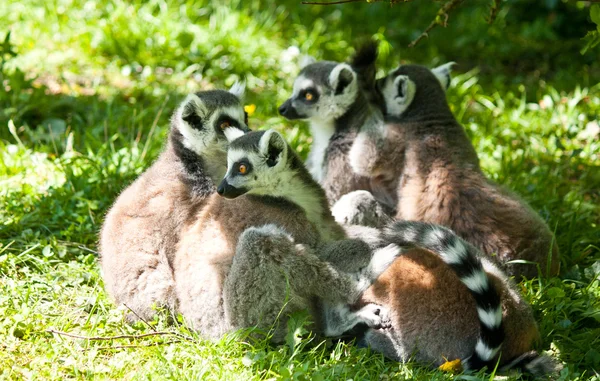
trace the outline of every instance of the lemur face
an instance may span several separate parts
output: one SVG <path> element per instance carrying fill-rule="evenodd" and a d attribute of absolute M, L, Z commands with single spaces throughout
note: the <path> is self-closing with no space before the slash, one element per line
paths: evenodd
<path fill-rule="evenodd" d="M 454 63 L 453 61 L 430 70 L 420 65 L 401 65 L 386 76 L 376 81 L 377 90 L 381 93 L 385 101 L 386 113 L 389 116 L 399 117 L 407 110 L 413 101 L 418 87 L 439 86 L 435 84 L 439 82 L 443 90 L 446 91 L 450 84 L 450 77 L 451 67 Z"/>
<path fill-rule="evenodd" d="M 232 140 L 227 155 L 227 172 L 217 189 L 218 194 L 227 198 L 235 198 L 246 193 L 255 194 L 276 194 L 278 189 L 285 186 L 288 179 L 286 175 L 287 170 L 288 146 L 283 137 L 277 132 L 273 130 L 257 131 L 246 134 Z"/>
<path fill-rule="evenodd" d="M 236 84 L 230 91 L 218 90 L 203 91 L 188 95 L 174 114 L 172 122 L 174 126 L 182 135 L 182 142 L 185 147 L 199 155 L 211 157 L 219 153 L 224 157 L 228 144 L 226 134 L 242 134 L 249 131 L 247 124 L 247 115 L 244 110 L 241 98 L 244 92 L 243 85 Z"/>
<path fill-rule="evenodd" d="M 294 83 L 292 96 L 279 107 L 279 113 L 288 119 L 308 119 L 322 121 L 331 121 L 342 116 L 354 102 L 358 93 L 356 74 L 348 64 L 325 61 L 310 64 L 303 68 Z"/>

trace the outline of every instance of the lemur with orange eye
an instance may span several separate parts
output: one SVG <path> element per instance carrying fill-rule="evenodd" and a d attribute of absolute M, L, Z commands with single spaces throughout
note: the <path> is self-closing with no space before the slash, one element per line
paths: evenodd
<path fill-rule="evenodd" d="M 291 312 L 309 309 L 315 318 L 315 332 L 328 336 L 336 336 L 360 323 L 379 328 L 387 322 L 385 310 L 378 305 L 366 304 L 360 309 L 352 311 L 347 307 L 357 301 L 360 296 L 400 253 L 396 246 L 372 248 L 361 241 L 346 239 L 344 230 L 330 218 L 327 202 L 322 190 L 305 170 L 304 177 L 289 176 L 278 179 L 280 186 L 296 188 L 303 195 L 298 203 L 282 197 L 275 191 L 267 194 L 245 193 L 245 188 L 222 182 L 216 191 L 224 197 L 213 195 L 207 203 L 183 229 L 173 264 L 178 309 L 186 319 L 203 337 L 218 338 L 227 332 L 241 328 L 258 327 L 266 330 L 274 326 L 271 338 L 274 342 L 283 342 L 286 332 L 286 322 Z M 261 137 L 257 160 L 236 163 L 235 172 L 249 180 L 257 178 L 260 168 L 278 168 L 289 164 L 288 155 L 295 157 L 279 134 L 270 131 L 253 133 L 249 138 Z M 238 145 L 229 150 L 227 162 L 231 168 L 237 151 Z M 320 257 L 341 257 L 343 252 L 344 264 L 334 264 Z M 235 141 L 243 141 L 247 136 L 239 133 L 226 135 L 231 139 L 243 135 Z M 350 261 L 355 267 L 343 266 Z M 295 165 L 303 165 L 296 157 Z"/>
<path fill-rule="evenodd" d="M 127 315 L 128 320 L 151 319 L 155 312 L 152 306 L 165 307 L 174 312 L 177 308 L 177 299 L 172 269 L 173 258 L 182 229 L 208 201 L 216 189 L 215 182 L 221 179 L 226 169 L 226 151 L 228 143 L 224 133 L 235 130 L 241 133 L 248 131 L 247 120 L 241 99 L 244 91 L 244 85 L 236 84 L 230 91 L 218 90 L 204 91 L 188 95 L 175 112 L 171 120 L 171 128 L 165 148 L 153 165 L 121 193 L 106 215 L 99 239 L 100 264 L 106 290 L 118 305 L 125 305 L 134 312 Z"/>
<path fill-rule="evenodd" d="M 552 369 L 552 359 L 530 351 L 538 333 L 530 308 L 520 297 L 509 280 L 495 264 L 486 258 L 475 248 L 446 228 L 417 222 L 398 222 L 382 230 L 363 227 L 348 228 L 348 234 L 375 251 L 397 249 L 402 253 L 352 307 L 338 303 L 326 298 L 310 309 L 328 326 L 349 311 L 360 310 L 366 305 L 381 305 L 389 315 L 390 323 L 369 329 L 364 337 L 365 344 L 393 359 L 405 361 L 412 357 L 421 363 L 439 365 L 445 358 L 462 360 L 466 370 L 495 365 L 502 343 L 502 354 L 499 361 L 507 368 L 518 366 L 534 372 L 544 373 Z M 334 219 L 327 211 L 327 202 L 324 192 L 312 178 L 297 156 L 278 133 L 270 130 L 253 132 L 241 136 L 229 144 L 227 174 L 218 188 L 218 194 L 241 201 L 235 210 L 257 209 L 256 205 L 243 206 L 251 200 L 262 199 L 266 204 L 277 205 L 283 202 L 292 210 L 301 212 L 309 222 L 303 226 L 312 226 L 319 232 L 337 231 Z M 284 290 L 290 285 L 290 300 L 301 300 L 314 291 L 310 279 L 306 279 L 306 266 L 298 263 L 307 253 L 297 254 L 293 239 L 300 231 L 292 233 L 285 226 L 253 227 L 242 233 L 223 291 L 225 314 L 240 326 L 265 326 L 265 316 L 276 317 L 285 301 Z M 362 267 L 370 256 L 347 248 L 357 246 L 336 246 L 336 242 L 331 242 L 332 250 L 315 249 L 312 253 L 333 268 L 352 274 Z M 296 264 L 286 263 L 286 251 Z M 322 290 L 321 298 L 337 290 Z M 265 300 L 273 302 L 267 313 Z M 303 305 L 296 305 L 285 310 L 289 312 Z M 389 257 L 381 268 L 387 267 Z"/>
<path fill-rule="evenodd" d="M 402 65 L 383 78 L 376 80 L 374 76 L 377 51 L 372 44 L 358 50 L 357 57 L 361 57 L 358 71 L 362 74 L 363 91 L 375 93 L 371 98 L 384 100 L 377 105 L 383 110 L 385 123 L 363 125 L 348 154 L 353 173 L 370 178 L 397 180 L 396 188 L 388 196 L 396 201 L 396 219 L 422 221 L 446 226 L 487 254 L 496 256 L 504 265 L 511 276 L 531 278 L 538 275 L 538 265 L 543 275 L 558 275 L 560 263 L 558 248 L 554 236 L 542 218 L 518 195 L 488 179 L 481 170 L 477 154 L 462 125 L 457 122 L 448 105 L 445 92 L 450 83 L 451 62 L 431 70 L 419 65 Z M 507 263 L 515 260 L 527 261 L 534 264 Z"/>

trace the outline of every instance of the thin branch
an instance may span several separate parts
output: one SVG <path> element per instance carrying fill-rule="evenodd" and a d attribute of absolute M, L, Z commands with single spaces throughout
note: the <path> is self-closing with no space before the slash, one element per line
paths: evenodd
<path fill-rule="evenodd" d="M 173 340 L 171 341 L 142 344 L 133 345 L 135 344 L 129 345 L 123 345 L 111 346 L 97 347 L 93 349 L 102 350 L 112 350 L 117 349 L 134 348 L 149 347 L 161 345 L 168 345 L 170 344 L 182 342 L 182 340 Z"/>
<path fill-rule="evenodd" d="M 501 0 L 492 0 L 492 3 L 490 9 L 490 13 L 488 19 L 486 20 L 488 24 L 492 24 L 495 20 L 497 16 L 498 12 L 500 8 L 500 4 Z"/>
<path fill-rule="evenodd" d="M 52 329 L 45 330 L 47 332 L 73 338 L 82 339 L 92 341 L 107 341 L 119 339 L 140 339 L 153 336 L 160 336 L 169 335 L 176 336 L 182 338 L 187 339 L 187 336 L 178 333 L 172 332 L 160 331 L 137 335 L 127 335 L 105 336 L 83 336 L 60 331 Z"/>
<path fill-rule="evenodd" d="M 443 7 L 439 9 L 435 18 L 425 30 L 413 41 L 407 46 L 410 48 L 416 46 L 420 41 L 426 37 L 428 37 L 428 33 L 438 25 L 447 26 L 448 17 L 449 17 L 448 13 L 461 4 L 464 0 L 451 0 L 446 2 Z M 443 23 L 439 21 L 442 16 L 444 19 Z"/>
<path fill-rule="evenodd" d="M 124 306 L 130 311 L 139 319 L 149 327 L 152 331 L 157 332 L 155 328 L 151 325 L 144 319 L 131 308 L 126 304 L 124 302 Z"/>
<path fill-rule="evenodd" d="M 330 5 L 341 4 L 359 2 L 366 2 L 366 0 L 337 0 L 339 1 L 325 2 L 313 2 L 303 1 L 302 4 L 305 5 Z"/>

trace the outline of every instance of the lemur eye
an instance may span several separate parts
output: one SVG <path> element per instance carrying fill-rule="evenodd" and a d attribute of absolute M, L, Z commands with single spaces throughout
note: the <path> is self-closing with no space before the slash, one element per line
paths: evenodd
<path fill-rule="evenodd" d="M 243 175 L 247 173 L 248 169 L 246 165 L 242 163 L 243 164 L 240 164 L 238 168 L 238 172 Z"/>
<path fill-rule="evenodd" d="M 310 101 L 314 99 L 314 94 L 311 92 L 306 92 L 305 95 L 305 99 L 308 101 Z"/>
<path fill-rule="evenodd" d="M 221 122 L 219 127 L 220 127 L 221 130 L 223 130 L 229 127 L 231 127 L 231 122 L 229 120 L 225 120 Z"/>

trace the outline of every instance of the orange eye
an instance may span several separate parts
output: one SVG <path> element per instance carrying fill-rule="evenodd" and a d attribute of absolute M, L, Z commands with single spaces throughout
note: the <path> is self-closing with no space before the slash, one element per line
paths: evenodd
<path fill-rule="evenodd" d="M 220 127 L 223 130 L 231 126 L 231 125 L 230 121 L 226 121 L 228 120 L 221 122 Z"/>
<path fill-rule="evenodd" d="M 314 96 L 311 92 L 307 92 L 305 95 L 305 99 L 309 101 L 311 101 L 314 97 Z"/>
<path fill-rule="evenodd" d="M 247 170 L 247 166 L 244 164 L 240 164 L 238 170 L 240 174 L 246 174 L 248 169 Z"/>

